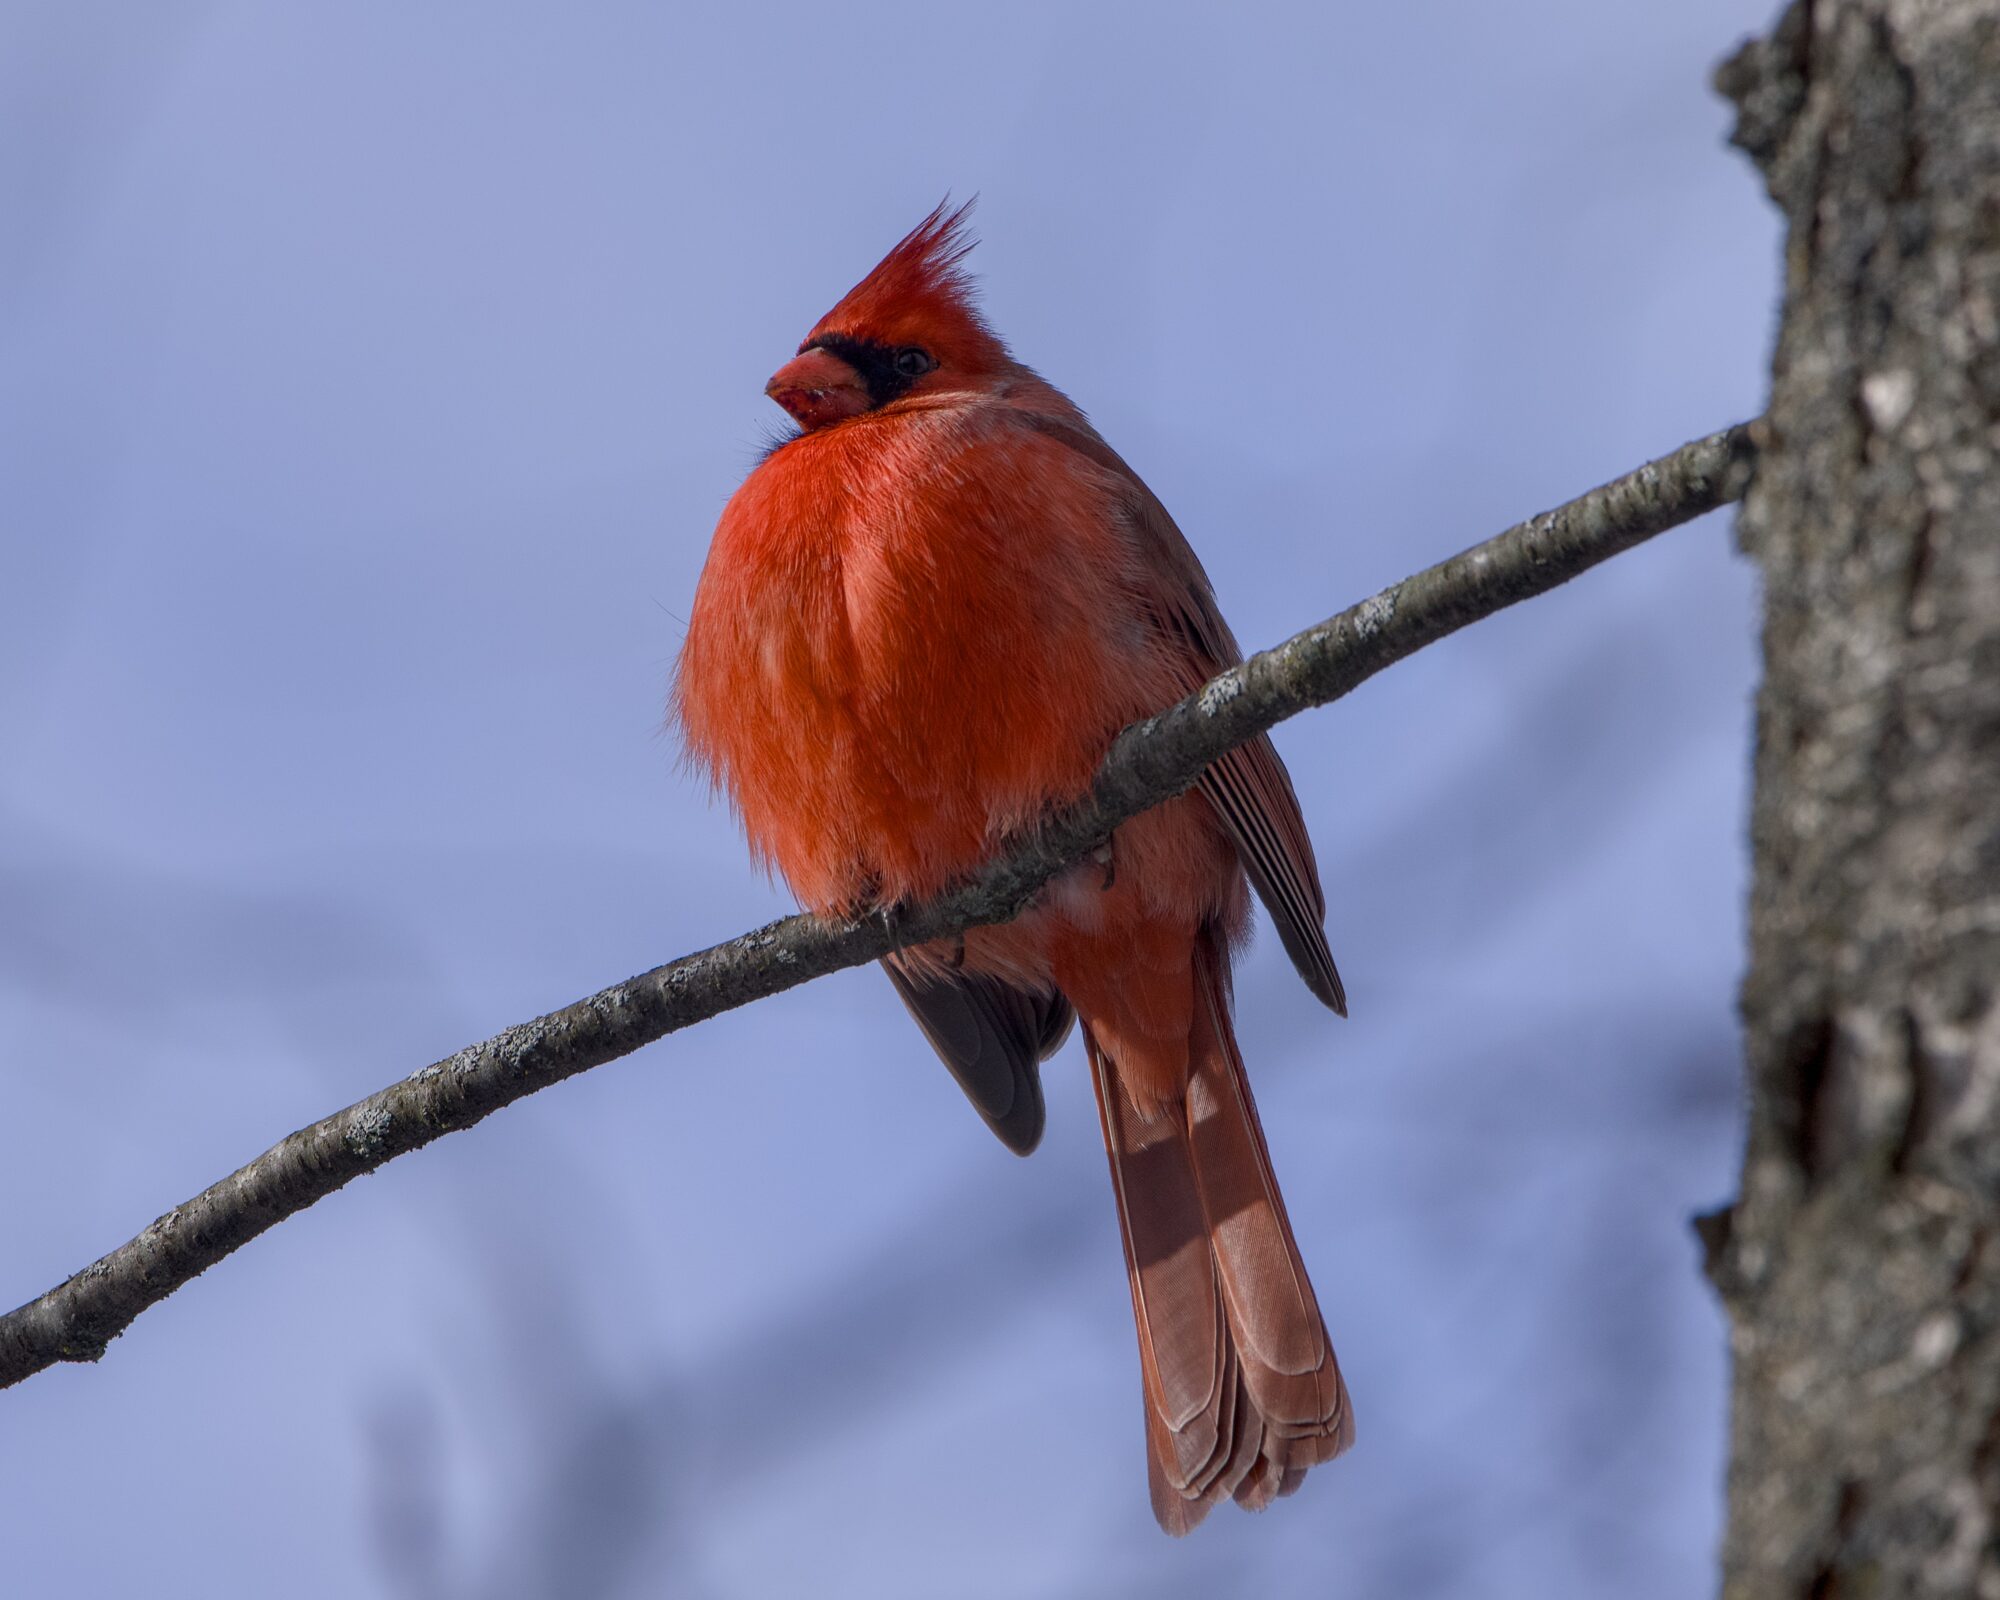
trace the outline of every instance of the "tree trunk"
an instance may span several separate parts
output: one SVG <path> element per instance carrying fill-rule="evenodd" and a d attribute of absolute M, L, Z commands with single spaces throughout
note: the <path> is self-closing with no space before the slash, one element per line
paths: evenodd
<path fill-rule="evenodd" d="M 1719 71 L 1718 84 L 1740 108 L 1735 140 L 1755 158 L 1789 224 L 1783 309 L 1761 465 L 1740 519 L 1742 542 L 1765 575 L 1764 676 L 1758 708 L 1750 965 L 1744 991 L 1751 1117 L 1740 1201 L 1706 1226 L 1711 1272 L 1730 1313 L 1735 1363 L 1726 1600 L 2000 1596 L 2000 0 L 1802 0 Z"/>

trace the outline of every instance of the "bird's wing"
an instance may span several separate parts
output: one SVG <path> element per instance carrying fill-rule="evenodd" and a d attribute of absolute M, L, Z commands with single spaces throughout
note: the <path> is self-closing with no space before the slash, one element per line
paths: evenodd
<path fill-rule="evenodd" d="M 1345 992 L 1323 933 L 1325 903 L 1314 852 L 1289 775 L 1268 736 L 1260 736 L 1212 763 L 1199 783 L 1237 849 L 1252 884 L 1271 915 L 1288 956 L 1311 991 L 1338 1014 L 1346 1015 Z M 1037 431 L 1058 440 L 1125 480 L 1132 534 L 1140 546 L 1148 587 L 1144 598 L 1186 672 L 1187 692 L 1243 658 L 1197 556 L 1162 504 L 1127 463 L 1081 417 L 1024 411 L 1021 419 Z"/>
<path fill-rule="evenodd" d="M 969 1100 L 1004 1144 L 1017 1154 L 1028 1155 L 1037 1145 L 1044 1129 L 1045 1110 L 1038 1065 L 1060 1046 L 1074 1022 L 1074 1012 L 1061 993 L 1038 994 L 985 974 L 927 968 L 915 973 L 891 956 L 882 963 L 896 991 Z"/>

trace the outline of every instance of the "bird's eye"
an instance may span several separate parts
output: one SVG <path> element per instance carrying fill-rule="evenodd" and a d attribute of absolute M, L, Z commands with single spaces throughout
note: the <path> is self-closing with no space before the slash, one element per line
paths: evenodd
<path fill-rule="evenodd" d="M 913 378 L 922 376 L 935 369 L 938 363 L 930 354 L 921 348 L 910 347 L 898 351 L 894 358 L 894 365 L 897 372 L 903 376 Z"/>

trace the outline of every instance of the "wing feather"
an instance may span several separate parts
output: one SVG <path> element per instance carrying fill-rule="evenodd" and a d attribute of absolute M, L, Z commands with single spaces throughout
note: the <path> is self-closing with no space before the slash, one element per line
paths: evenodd
<path fill-rule="evenodd" d="M 890 957 L 882 964 L 900 998 L 979 1114 L 1008 1148 L 1023 1156 L 1033 1152 L 1043 1132 L 1046 1114 L 1038 1064 L 1059 1048 L 1074 1022 L 1074 1012 L 1061 993 L 1037 994 L 986 974 L 927 970 L 914 974 Z"/>
<path fill-rule="evenodd" d="M 1338 1014 L 1346 1015 L 1345 992 L 1324 935 L 1325 900 L 1314 852 L 1290 777 L 1268 736 L 1261 736 L 1214 762 L 1198 783 L 1237 849 L 1255 891 L 1268 909 L 1288 956 L 1311 991 Z M 1220 611 L 1200 560 L 1163 505 L 1128 464 L 1081 418 L 1024 411 L 1025 423 L 1077 451 L 1126 482 L 1132 534 L 1139 543 L 1154 623 L 1176 645 L 1184 668 L 1188 693 L 1243 657 Z"/>

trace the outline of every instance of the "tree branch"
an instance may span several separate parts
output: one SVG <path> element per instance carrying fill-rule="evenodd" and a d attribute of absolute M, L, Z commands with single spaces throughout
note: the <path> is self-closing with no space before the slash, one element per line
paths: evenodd
<path fill-rule="evenodd" d="M 1706 437 L 1415 575 L 1225 672 L 1183 702 L 1120 733 L 1084 802 L 1049 822 L 961 887 L 934 901 L 836 925 L 797 915 L 645 973 L 459 1052 L 290 1136 L 53 1290 L 0 1318 L 0 1388 L 61 1361 L 93 1361 L 139 1314 L 271 1226 L 385 1163 L 535 1092 L 702 1020 L 901 947 L 1012 918 L 1052 877 L 1103 842 L 1117 825 L 1190 786 L 1212 760 L 1301 711 L 1336 700 L 1402 657 L 1510 604 L 1538 595 L 1639 542 L 1742 497 L 1757 453 L 1748 424 Z"/>

